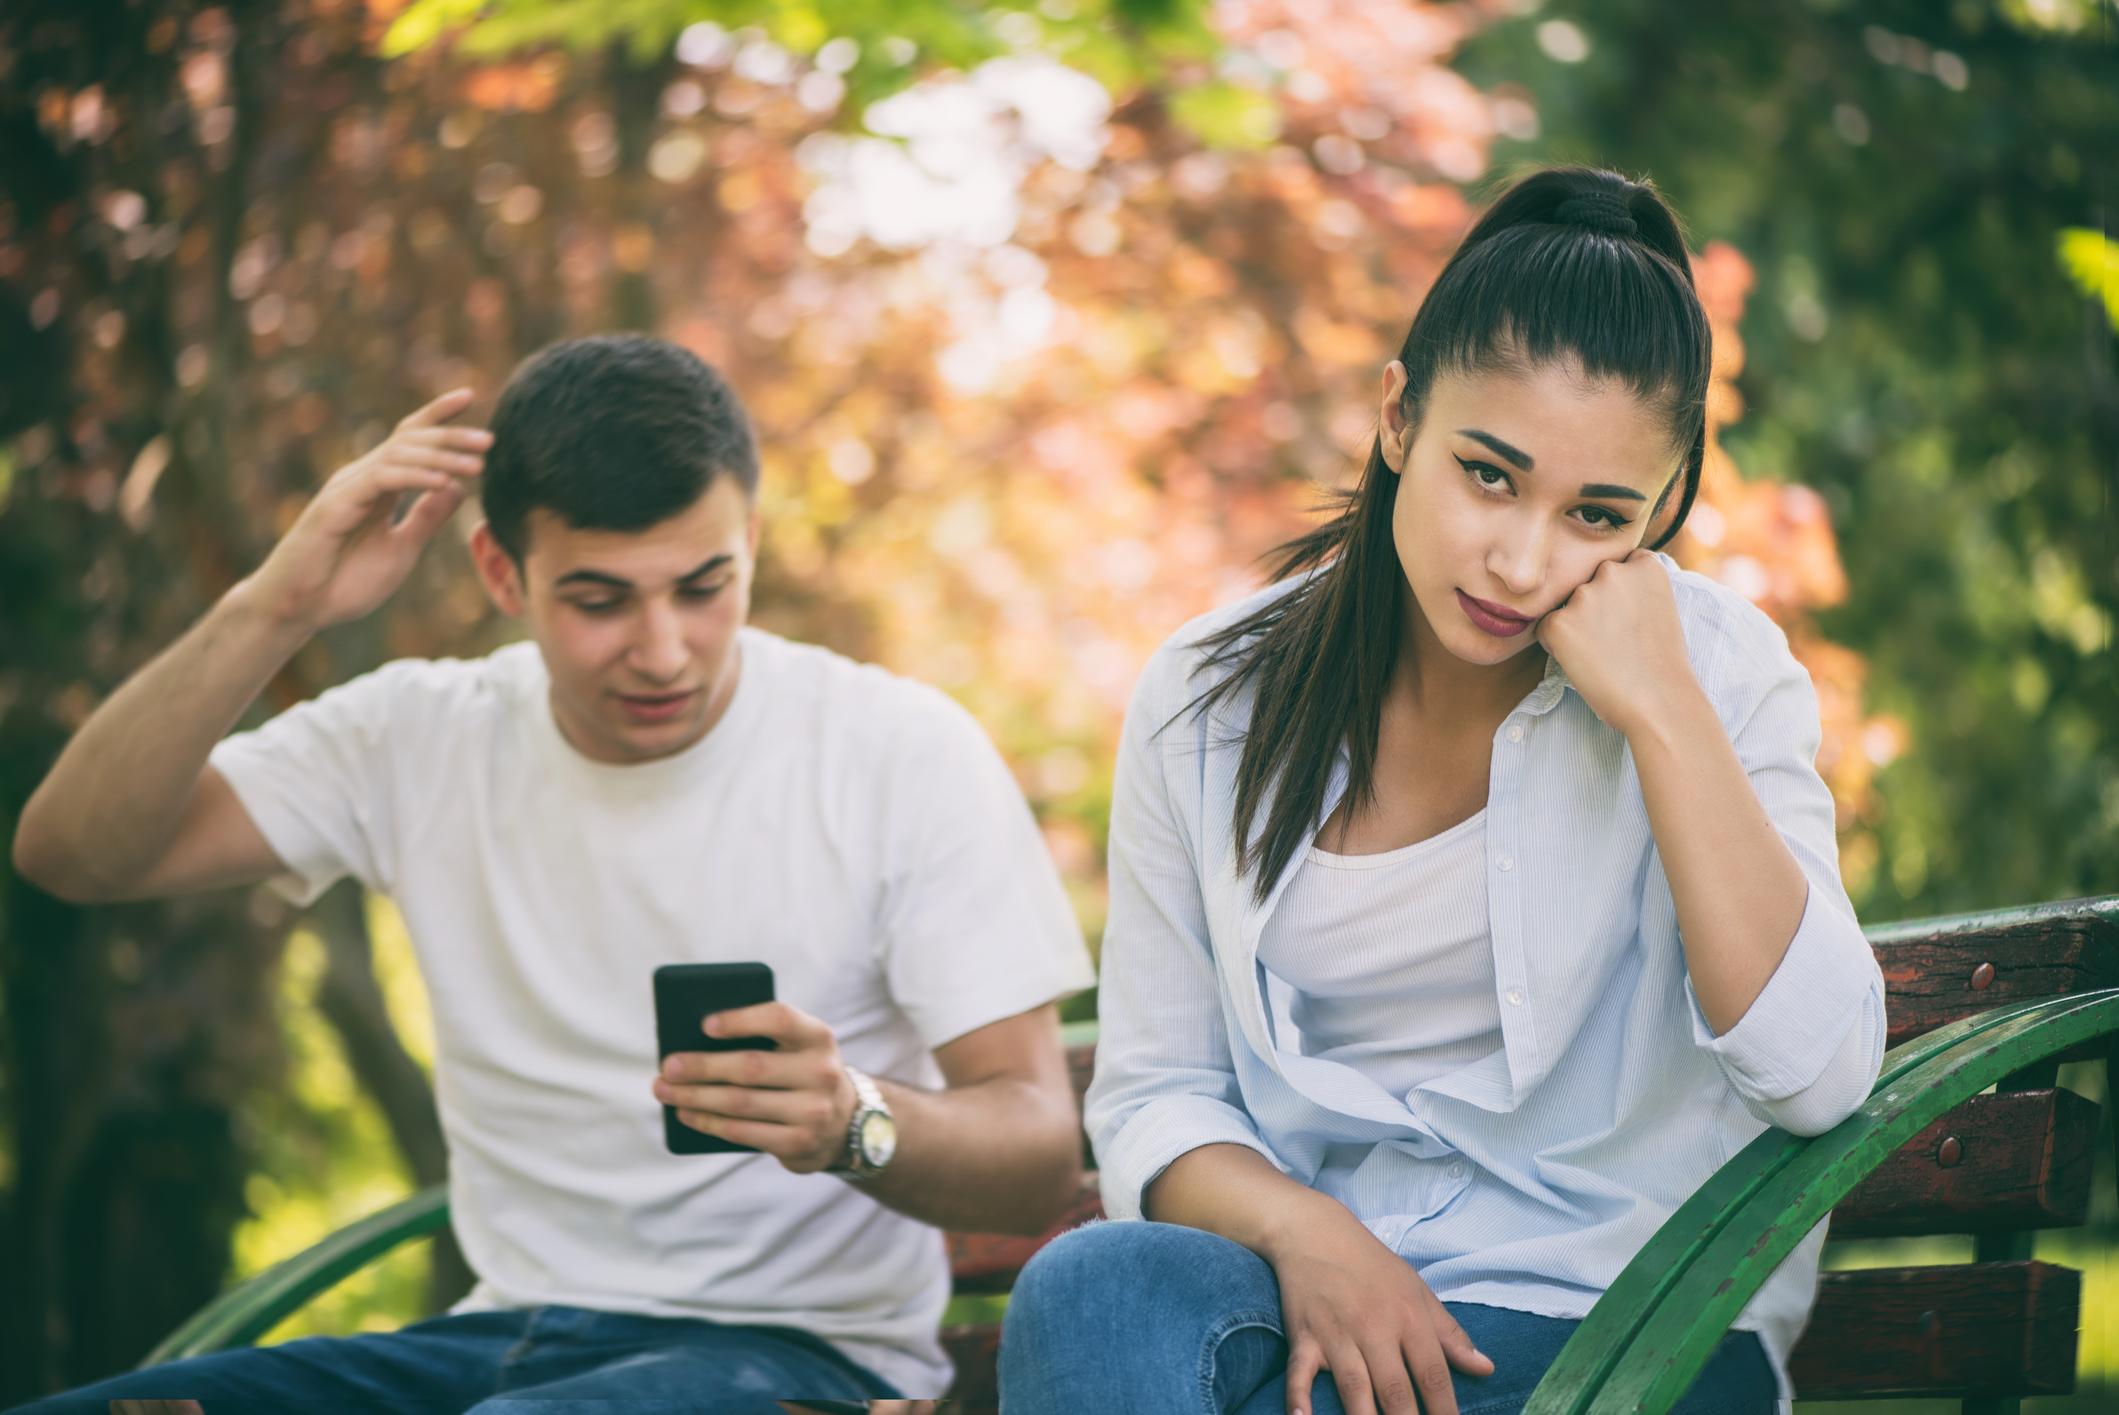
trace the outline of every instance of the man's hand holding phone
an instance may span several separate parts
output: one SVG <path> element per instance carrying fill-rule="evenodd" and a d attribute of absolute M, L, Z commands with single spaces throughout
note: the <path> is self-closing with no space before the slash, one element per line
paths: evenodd
<path fill-rule="evenodd" d="M 766 1037 L 776 1045 L 773 1050 L 674 1052 L 665 1057 L 653 1090 L 658 1101 L 676 1108 L 681 1122 L 697 1131 L 772 1154 L 792 1173 L 815 1173 L 843 1162 L 857 1099 L 830 1026 L 784 1002 L 774 1001 L 710 1014 L 702 1025 L 707 1036 L 718 1038 Z"/>

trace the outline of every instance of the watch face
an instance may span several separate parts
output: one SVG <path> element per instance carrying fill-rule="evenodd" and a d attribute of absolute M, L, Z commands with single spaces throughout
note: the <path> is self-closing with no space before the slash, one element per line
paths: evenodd
<path fill-rule="evenodd" d="M 894 1154 L 896 1143 L 895 1123 L 892 1117 L 882 1112 L 871 1112 L 863 1120 L 858 1134 L 863 1162 L 870 1167 L 879 1168 L 888 1164 Z"/>

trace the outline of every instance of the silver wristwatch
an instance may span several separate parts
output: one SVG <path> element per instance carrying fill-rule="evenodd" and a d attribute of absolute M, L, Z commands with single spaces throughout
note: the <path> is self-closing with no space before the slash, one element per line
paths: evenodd
<path fill-rule="evenodd" d="M 856 1093 L 857 1101 L 849 1126 L 846 1163 L 830 1170 L 852 1180 L 865 1180 L 879 1173 L 888 1166 L 895 1153 L 897 1138 L 895 1120 L 881 1091 L 866 1074 L 849 1065 L 843 1067 Z"/>

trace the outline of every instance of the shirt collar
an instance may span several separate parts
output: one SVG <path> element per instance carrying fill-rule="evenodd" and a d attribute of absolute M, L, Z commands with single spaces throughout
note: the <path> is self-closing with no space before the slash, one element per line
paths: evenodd
<path fill-rule="evenodd" d="M 1519 705 L 1519 710 L 1534 716 L 1541 716 L 1557 705 L 1566 691 L 1575 687 L 1557 659 L 1548 653 L 1546 669 L 1540 681 Z"/>

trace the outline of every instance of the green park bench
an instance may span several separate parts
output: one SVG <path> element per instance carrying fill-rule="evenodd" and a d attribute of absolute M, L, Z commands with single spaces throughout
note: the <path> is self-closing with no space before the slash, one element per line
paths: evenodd
<path fill-rule="evenodd" d="M 1825 1272 L 1812 1320 L 1791 1361 L 1800 1398 L 1956 1397 L 1968 1412 L 2014 1411 L 2021 1397 L 2070 1393 L 2075 1385 L 2080 1273 L 2030 1256 L 2034 1230 L 2081 1226 L 2089 1214 L 2100 1106 L 2057 1084 L 2062 1061 L 2103 1062 L 2108 1095 L 2119 1041 L 2119 895 L 1868 928 L 1887 984 L 1888 1047 L 1880 1080 L 1863 1108 L 1829 1133 L 1806 1140 L 1770 1129 L 1703 1184 L 1613 1282 L 1532 1396 L 1529 1415 L 1665 1410 L 1691 1382 L 1743 1306 L 1810 1229 L 1829 1213 L 1833 1238 L 1974 1235 L 1971 1263 Z M 255 1341 L 314 1296 L 398 1246 L 447 1224 L 446 1194 L 435 1187 L 370 1216 L 226 1292 L 152 1351 L 147 1366 Z M 952 1233 L 949 1248 L 958 1295 L 1003 1294 L 1044 1241 L 1100 1213 L 1093 1174 L 1064 1220 L 1039 1238 Z M 960 1370 L 952 1398 L 969 1411 L 993 1409 L 999 1322 L 951 1325 L 944 1338 Z M 1096 1024 L 1067 1028 L 1068 1055 L 1077 1095 L 1088 1085 Z"/>

